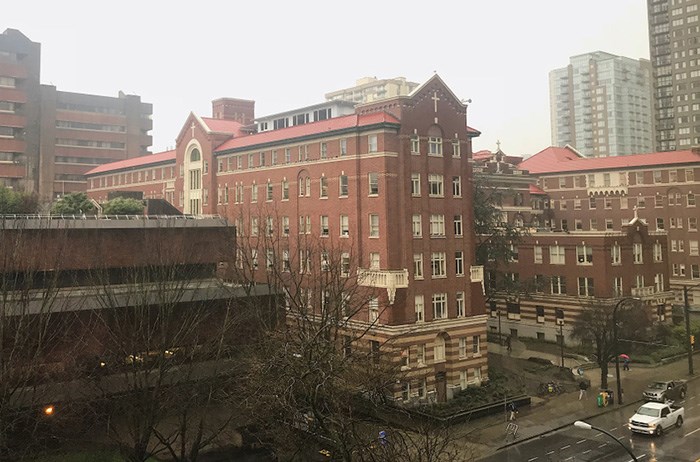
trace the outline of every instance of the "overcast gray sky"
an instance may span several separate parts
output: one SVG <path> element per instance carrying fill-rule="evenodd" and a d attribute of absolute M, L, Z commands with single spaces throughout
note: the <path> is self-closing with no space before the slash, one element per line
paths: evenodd
<path fill-rule="evenodd" d="M 436 71 L 460 98 L 472 99 L 467 122 L 482 132 L 473 149 L 494 149 L 497 139 L 506 153 L 529 156 L 550 145 L 548 72 L 567 64 L 569 56 L 599 50 L 634 58 L 649 58 L 645 0 L 352 0 L 183 1 L 179 0 L 59 1 L 23 0 L 3 3 L 0 29 L 15 28 L 42 45 L 42 82 L 56 85 L 59 90 L 115 96 L 119 90 L 140 95 L 143 101 L 154 103 L 153 153 L 171 146 L 190 110 L 202 116 L 211 116 L 211 100 L 224 96 L 254 99 L 259 116 L 322 102 L 324 93 L 354 85 L 356 79 L 365 76 L 384 78 L 399 76 L 422 83 Z"/>

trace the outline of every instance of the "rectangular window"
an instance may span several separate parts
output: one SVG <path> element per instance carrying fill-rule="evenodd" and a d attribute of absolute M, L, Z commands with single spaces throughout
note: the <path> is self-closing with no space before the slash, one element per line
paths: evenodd
<path fill-rule="evenodd" d="M 611 262 L 613 265 L 617 265 L 621 264 L 621 249 L 620 245 L 616 243 L 612 246 L 611 247 Z"/>
<path fill-rule="evenodd" d="M 589 209 L 596 209 L 596 198 L 594 197 L 590 197 L 589 200 Z"/>
<path fill-rule="evenodd" d="M 463 252 L 461 251 L 455 251 L 455 275 L 458 276 L 463 276 L 464 274 L 464 259 Z"/>
<path fill-rule="evenodd" d="M 340 215 L 340 235 L 341 237 L 345 237 L 349 236 L 349 219 L 347 215 Z"/>
<path fill-rule="evenodd" d="M 460 141 L 455 139 L 452 143 L 453 151 L 453 157 L 457 158 L 461 157 L 461 148 Z"/>
<path fill-rule="evenodd" d="M 251 224 L 250 235 L 253 236 L 257 236 L 258 234 L 258 218 L 256 217 L 252 217 L 251 220 Z"/>
<path fill-rule="evenodd" d="M 687 195 L 687 206 L 691 207 L 695 207 L 696 205 L 696 198 L 694 193 L 689 192 Z"/>
<path fill-rule="evenodd" d="M 319 183 L 320 187 L 320 197 L 323 198 L 327 198 L 328 196 L 328 181 L 326 177 L 322 176 Z"/>
<path fill-rule="evenodd" d="M 414 154 L 419 154 L 420 152 L 420 145 L 419 138 L 416 134 L 411 137 L 411 153 Z"/>
<path fill-rule="evenodd" d="M 550 258 L 550 264 L 565 264 L 565 258 L 564 247 L 559 245 L 549 246 Z"/>
<path fill-rule="evenodd" d="M 378 173 L 373 172 L 368 174 L 369 186 L 369 195 L 373 196 L 374 195 L 378 195 L 379 191 L 378 177 Z"/>
<path fill-rule="evenodd" d="M 273 187 L 272 183 L 268 181 L 267 183 L 266 190 L 266 200 L 268 201 L 272 201 L 273 199 Z"/>
<path fill-rule="evenodd" d="M 328 154 L 327 151 L 327 143 L 325 142 L 321 142 L 319 148 L 320 146 L 320 158 L 322 159 L 326 159 Z"/>
<path fill-rule="evenodd" d="M 690 240 L 689 243 L 689 255 L 693 256 L 697 256 L 700 255 L 699 251 L 698 242 L 697 240 Z"/>
<path fill-rule="evenodd" d="M 414 302 L 414 306 L 416 317 L 416 322 L 419 322 L 424 321 L 424 296 L 422 295 L 416 295 L 415 298 Z"/>
<path fill-rule="evenodd" d="M 577 264 L 593 264 L 593 256 L 592 247 L 583 244 L 581 245 L 577 245 L 576 249 L 577 255 Z"/>
<path fill-rule="evenodd" d="M 458 317 L 464 317 L 465 315 L 465 293 L 460 291 L 455 294 L 456 304 L 456 312 Z"/>
<path fill-rule="evenodd" d="M 472 351 L 473 355 L 480 355 L 480 336 L 476 335 L 475 334 L 472 338 Z M 475 371 L 479 371 L 478 375 L 480 378 L 480 369 L 475 369 Z"/>
<path fill-rule="evenodd" d="M 327 216 L 320 216 L 320 235 L 324 237 L 330 236 L 329 235 L 329 217 Z"/>
<path fill-rule="evenodd" d="M 346 175 L 341 175 L 339 179 L 339 193 L 340 197 L 347 197 L 348 195 L 348 176 Z"/>
<path fill-rule="evenodd" d="M 460 337 L 459 340 L 459 346 L 458 353 L 460 358 L 463 358 L 467 356 L 467 338 L 465 337 Z"/>
<path fill-rule="evenodd" d="M 444 215 L 436 214 L 432 214 L 430 217 L 430 237 L 445 237 L 445 224 Z"/>
<path fill-rule="evenodd" d="M 416 362 L 420 365 L 424 365 L 425 364 L 426 356 L 426 345 L 424 344 L 419 344 L 418 346 L 417 344 Z"/>
<path fill-rule="evenodd" d="M 289 217 L 287 216 L 283 216 L 281 221 L 282 235 L 284 236 L 288 236 L 290 231 L 289 224 Z"/>
<path fill-rule="evenodd" d="M 423 255 L 421 254 L 414 254 L 413 258 L 414 262 L 414 279 L 423 279 Z"/>
<path fill-rule="evenodd" d="M 368 151 L 369 153 L 373 153 L 378 151 L 377 136 L 378 135 L 368 135 Z"/>
<path fill-rule="evenodd" d="M 550 281 L 551 283 L 551 293 L 557 295 L 566 295 L 566 281 L 564 276 L 552 276 Z"/>
<path fill-rule="evenodd" d="M 691 231 L 697 231 L 698 227 L 697 222 L 697 217 L 692 217 L 688 218 L 688 230 Z"/>
<path fill-rule="evenodd" d="M 380 254 L 377 252 L 370 252 L 369 257 L 369 266 L 371 270 L 379 270 L 380 268 Z"/>
<path fill-rule="evenodd" d="M 623 296 L 623 292 L 622 277 L 615 277 L 613 280 L 613 296 L 616 297 L 621 297 Z"/>
<path fill-rule="evenodd" d="M 368 304 L 369 318 L 369 322 L 376 322 L 379 317 L 379 298 L 371 298 Z M 409 358 L 406 358 L 407 363 Z"/>
<path fill-rule="evenodd" d="M 282 199 L 284 200 L 288 200 L 289 198 L 289 184 L 287 180 L 286 179 L 282 181 Z"/>
<path fill-rule="evenodd" d="M 459 176 L 454 176 L 452 180 L 453 193 L 453 197 L 461 197 L 462 195 L 462 188 L 461 177 Z"/>
<path fill-rule="evenodd" d="M 656 229 L 659 230 L 664 230 L 665 228 L 664 223 L 664 219 L 662 218 L 656 218 Z"/>
<path fill-rule="evenodd" d="M 612 219 L 605 219 L 605 229 L 608 230 L 613 230 L 614 226 L 613 221 Z"/>
<path fill-rule="evenodd" d="M 594 296 L 593 278 L 579 277 L 578 280 L 578 292 L 579 296 Z"/>
<path fill-rule="evenodd" d="M 343 253 L 341 256 L 341 275 L 346 277 L 349 276 L 350 272 L 350 257 L 349 253 Z"/>
<path fill-rule="evenodd" d="M 633 261 L 635 264 L 639 264 L 643 263 L 643 256 L 642 252 L 643 248 L 642 247 L 642 243 L 633 243 Z"/>
<path fill-rule="evenodd" d="M 543 306 L 536 306 L 536 321 L 539 323 L 544 323 L 545 321 L 545 311 Z"/>
<path fill-rule="evenodd" d="M 422 237 L 422 224 L 421 215 L 419 214 L 414 214 L 412 217 L 412 229 L 413 237 Z"/>
<path fill-rule="evenodd" d="M 421 196 L 420 179 L 420 174 L 418 173 L 413 173 L 411 176 L 411 192 L 412 196 L 417 197 Z"/>
<path fill-rule="evenodd" d="M 444 186 L 443 175 L 435 174 L 430 174 L 428 180 L 429 178 L 429 196 L 434 197 L 444 197 Z"/>
<path fill-rule="evenodd" d="M 286 163 L 290 163 L 291 161 L 291 149 L 289 148 L 285 148 L 284 155 L 285 164 Z"/>
<path fill-rule="evenodd" d="M 533 247 L 534 253 L 534 263 L 543 263 L 543 250 L 542 246 L 537 245 Z"/>
<path fill-rule="evenodd" d="M 653 246 L 653 257 L 655 262 L 659 262 L 663 261 L 663 248 L 661 244 L 662 243 L 656 242 Z"/>
<path fill-rule="evenodd" d="M 446 277 L 446 256 L 445 252 L 433 252 L 431 256 L 431 273 L 432 277 L 437 278 L 441 278 Z"/>
<path fill-rule="evenodd" d="M 442 137 L 429 137 L 428 143 L 429 145 L 429 149 L 428 154 L 436 156 L 442 156 L 443 152 L 442 151 Z"/>
<path fill-rule="evenodd" d="M 343 156 L 347 155 L 347 139 L 343 139 L 345 138 L 339 140 L 340 147 L 340 155 Z"/>
<path fill-rule="evenodd" d="M 453 220 L 455 237 L 459 237 L 463 236 L 462 215 L 455 215 Z"/>
<path fill-rule="evenodd" d="M 656 183 L 661 183 L 662 181 L 662 172 L 660 171 L 654 171 L 653 174 L 653 182 Z"/>
<path fill-rule="evenodd" d="M 369 236 L 372 237 L 379 237 L 379 215 L 377 214 L 370 214 L 369 217 Z"/>
<path fill-rule="evenodd" d="M 433 314 L 434 319 L 442 319 L 447 318 L 447 293 L 437 293 L 432 296 L 432 300 Z"/>
<path fill-rule="evenodd" d="M 665 287 L 663 274 L 660 273 L 655 275 L 654 289 L 656 293 L 660 292 L 663 292 Z"/>

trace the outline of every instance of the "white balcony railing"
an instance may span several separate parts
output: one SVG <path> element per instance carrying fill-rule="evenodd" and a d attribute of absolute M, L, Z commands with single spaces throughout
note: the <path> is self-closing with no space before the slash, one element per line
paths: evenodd
<path fill-rule="evenodd" d="M 484 266 L 470 266 L 470 281 L 473 283 L 477 282 L 481 284 L 482 288 L 482 292 L 485 296 L 484 273 Z"/>
<path fill-rule="evenodd" d="M 631 296 L 634 297 L 649 297 L 655 294 L 656 293 L 655 288 L 654 286 L 648 286 L 646 287 L 636 288 L 632 288 L 631 291 Z"/>
<path fill-rule="evenodd" d="M 379 270 L 358 268 L 358 283 L 363 286 L 382 288 L 386 288 L 390 304 L 394 303 L 396 289 L 403 288 L 408 288 L 409 277 L 407 269 L 397 270 Z"/>

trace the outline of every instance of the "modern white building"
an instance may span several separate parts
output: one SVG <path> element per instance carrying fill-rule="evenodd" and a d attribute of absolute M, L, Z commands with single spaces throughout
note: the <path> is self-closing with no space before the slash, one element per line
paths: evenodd
<path fill-rule="evenodd" d="M 571 57 L 569 66 L 551 71 L 549 75 L 550 93 L 550 110 L 552 137 L 552 144 L 561 147 L 568 145 L 573 146 L 586 157 L 601 157 L 643 153 L 654 151 L 654 137 L 651 63 L 644 59 L 636 60 L 603 52 L 598 51 Z"/>
<path fill-rule="evenodd" d="M 404 96 L 408 95 L 420 85 L 417 83 L 408 81 L 403 77 L 399 77 L 387 79 L 378 79 L 375 77 L 365 77 L 356 81 L 355 86 L 331 92 L 325 95 L 326 99 L 332 101 L 338 100 L 347 101 L 351 101 L 355 103 L 367 103 L 382 99 L 398 96 Z"/>

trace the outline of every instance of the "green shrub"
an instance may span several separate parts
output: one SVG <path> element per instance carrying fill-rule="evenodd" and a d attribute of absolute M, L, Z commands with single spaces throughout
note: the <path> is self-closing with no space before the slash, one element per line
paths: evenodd
<path fill-rule="evenodd" d="M 117 197 L 106 203 L 103 207 L 103 213 L 107 215 L 133 215 L 142 214 L 144 209 L 143 201 L 131 198 Z"/>
<path fill-rule="evenodd" d="M 74 193 L 70 193 L 65 195 L 53 204 L 51 211 L 54 214 L 72 215 L 87 214 L 94 214 L 95 211 L 95 207 L 88 197 L 86 193 L 82 192 L 78 192 Z"/>

